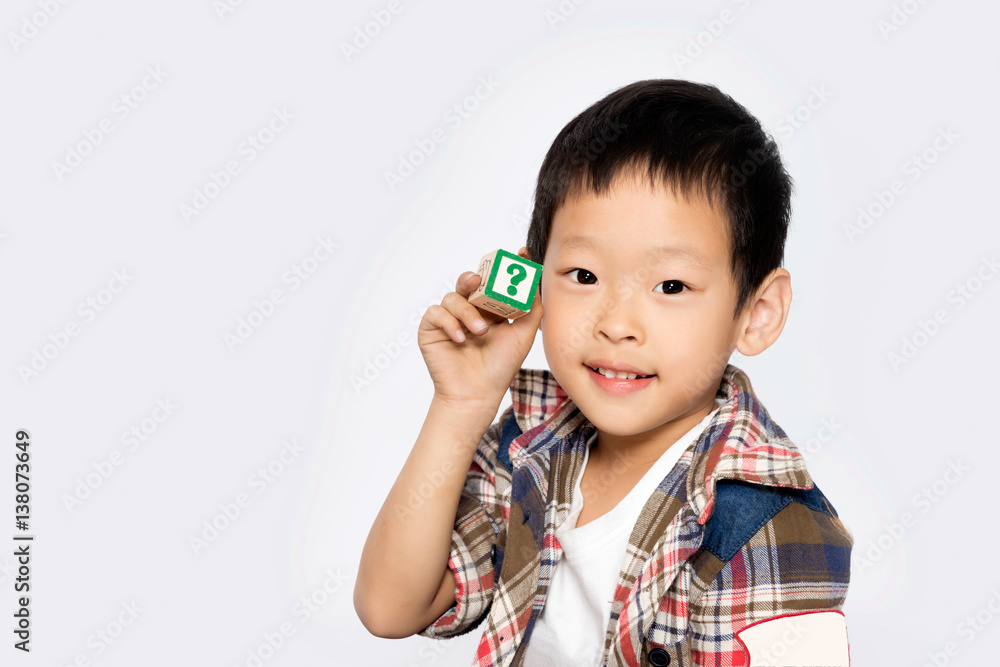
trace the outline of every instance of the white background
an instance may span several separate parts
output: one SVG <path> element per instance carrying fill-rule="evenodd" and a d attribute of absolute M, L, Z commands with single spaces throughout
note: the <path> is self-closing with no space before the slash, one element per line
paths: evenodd
<path fill-rule="evenodd" d="M 341 51 L 388 4 L 245 1 L 225 12 L 210 0 L 145 3 L 104 0 L 59 3 L 15 0 L 0 11 L 2 173 L 0 231 L 0 471 L 0 566 L 1 664 L 243 665 L 284 622 L 294 630 L 265 665 L 468 665 L 482 629 L 451 641 L 378 639 L 369 635 L 353 612 L 352 593 L 361 545 L 421 426 L 433 390 L 415 342 L 416 322 L 486 251 L 523 246 L 538 167 L 554 136 L 572 117 L 614 89 L 641 78 L 684 78 L 713 83 L 748 107 L 775 134 L 797 189 L 785 265 L 792 275 L 794 303 L 781 339 L 758 358 L 733 357 L 775 419 L 807 453 L 809 469 L 856 537 L 853 576 L 845 610 L 856 665 L 911 664 L 982 665 L 994 660 L 1000 578 L 992 567 L 996 522 L 989 494 L 1000 457 L 994 428 L 999 280 L 981 265 L 1000 251 L 996 212 L 998 9 L 988 2 L 613 2 L 401 3 L 401 10 L 351 58 Z M 31 432 L 32 653 L 13 650 L 14 433 Z M 438 128 L 443 139 L 404 182 L 391 189 L 384 177 Z M 498 87 L 457 127 L 444 115 L 476 90 L 482 77 Z M 232 159 L 240 169 L 195 216 L 181 214 Z M 205 522 L 222 525 L 240 493 L 250 502 L 210 541 Z M 881 213 L 859 236 L 848 237 L 860 207 Z M 125 603 L 142 609 L 122 633 L 116 623 Z M 246 138 L 260 134 L 270 142 L 249 161 Z M 324 261 L 311 260 L 320 238 L 338 246 Z M 292 117 L 278 133 L 264 133 L 276 110 Z M 881 211 L 878 197 L 898 179 L 902 191 Z M 888 354 L 902 354 L 905 338 L 917 353 L 894 368 Z M 539 337 L 525 366 L 546 367 Z M 303 264 L 315 270 L 297 286 L 288 271 Z M 924 335 L 920 326 L 941 310 L 947 320 Z M 934 138 L 948 129 L 958 137 L 938 152 Z M 910 160 L 927 150 L 934 162 L 921 171 Z M 269 464 L 280 472 L 265 484 L 254 474 Z M 158 423 L 157 400 L 178 406 Z M 297 604 L 308 596 L 321 600 L 307 616 Z M 302 452 L 272 463 L 292 440 Z M 76 168 L 56 170 L 82 144 Z M 277 289 L 282 302 L 253 314 Z M 88 144 L 104 118 L 114 129 Z M 122 434 L 147 430 L 131 450 Z M 959 302 L 957 285 L 979 290 Z"/>

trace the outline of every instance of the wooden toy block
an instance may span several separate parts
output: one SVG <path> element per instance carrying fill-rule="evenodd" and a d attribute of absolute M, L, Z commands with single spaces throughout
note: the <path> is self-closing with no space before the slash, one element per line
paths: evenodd
<path fill-rule="evenodd" d="M 468 298 L 469 302 L 478 307 L 510 319 L 515 319 L 529 312 L 541 277 L 542 265 L 502 249 L 485 254 L 480 262 L 477 272 L 481 278 L 480 285 Z"/>

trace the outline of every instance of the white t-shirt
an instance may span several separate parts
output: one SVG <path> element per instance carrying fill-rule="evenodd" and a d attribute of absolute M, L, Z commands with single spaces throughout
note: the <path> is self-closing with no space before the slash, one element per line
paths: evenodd
<path fill-rule="evenodd" d="M 598 666 L 603 652 L 606 628 L 611 615 L 613 597 L 625 556 L 629 537 L 643 507 L 657 486 L 675 465 L 686 448 L 698 439 L 724 401 L 717 397 L 715 409 L 667 449 L 626 496 L 610 511 L 578 528 L 576 524 L 583 507 L 580 483 L 596 433 L 588 440 L 580 473 L 575 483 L 570 514 L 555 532 L 564 552 L 555 567 L 545 605 L 532 631 L 524 661 L 525 667 L 561 667 Z"/>

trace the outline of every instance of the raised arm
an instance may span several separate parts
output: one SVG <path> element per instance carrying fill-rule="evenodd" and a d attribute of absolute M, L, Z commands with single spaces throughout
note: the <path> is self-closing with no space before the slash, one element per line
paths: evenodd
<path fill-rule="evenodd" d="M 387 638 L 407 637 L 424 628 L 455 603 L 456 582 L 448 563 L 454 523 L 461 494 L 478 443 L 496 412 L 498 405 L 460 408 L 434 398 L 417 440 L 374 522 L 364 547 L 354 591 L 355 608 L 363 624 L 374 635 Z"/>
<path fill-rule="evenodd" d="M 503 398 L 530 349 L 542 315 L 541 301 L 537 293 L 531 311 L 513 321 L 478 309 L 467 301 L 469 294 L 479 285 L 480 276 L 468 271 L 457 280 L 456 289 L 427 310 L 418 328 L 418 343 L 434 385 L 434 396 L 417 440 L 373 524 L 363 550 L 354 591 L 354 606 L 364 626 L 375 635 L 388 638 L 406 637 L 424 629 L 468 593 L 455 577 L 470 570 L 470 549 L 452 538 L 457 519 L 472 528 L 470 539 L 479 553 L 487 537 L 492 538 L 491 521 L 478 497 L 489 493 L 490 477 L 501 422 L 490 426 Z"/>

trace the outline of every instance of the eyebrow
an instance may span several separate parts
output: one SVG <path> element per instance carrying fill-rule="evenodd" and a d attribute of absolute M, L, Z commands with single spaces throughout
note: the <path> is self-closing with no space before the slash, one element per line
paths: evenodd
<path fill-rule="evenodd" d="M 705 255 L 699 250 L 691 246 L 664 246 L 648 247 L 646 251 L 646 256 L 675 258 L 689 261 L 695 264 L 707 267 L 710 263 Z M 567 237 L 562 244 L 562 250 L 586 249 L 598 251 L 601 246 L 592 238 L 587 236 L 573 235 Z"/>

